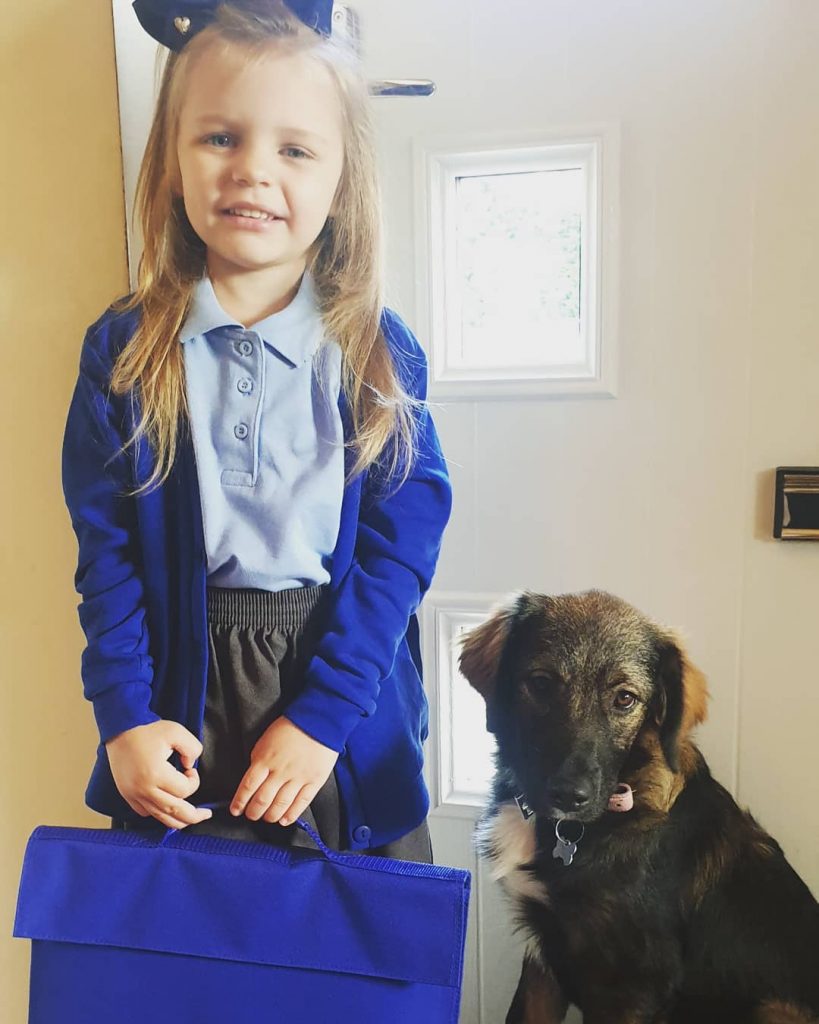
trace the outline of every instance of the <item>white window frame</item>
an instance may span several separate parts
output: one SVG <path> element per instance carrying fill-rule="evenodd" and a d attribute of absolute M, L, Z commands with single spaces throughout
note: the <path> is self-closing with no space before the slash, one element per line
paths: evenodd
<path fill-rule="evenodd" d="M 619 199 L 619 123 L 512 134 L 425 135 L 413 139 L 416 197 L 417 323 L 429 342 L 430 358 L 429 397 L 434 400 L 471 400 L 483 398 L 558 396 L 611 397 L 616 396 Z M 455 226 L 454 205 L 457 176 L 555 169 L 566 166 L 583 166 L 586 171 L 587 189 L 581 296 L 590 343 L 589 362 L 567 373 L 557 368 L 524 370 L 514 365 L 485 368 L 464 368 L 447 366 L 446 339 L 461 327 L 455 275 Z"/>
<path fill-rule="evenodd" d="M 425 686 L 429 704 L 429 734 L 425 754 L 425 777 L 430 795 L 430 814 L 435 817 L 476 819 L 489 796 L 459 791 L 455 788 L 453 764 L 454 753 L 451 728 L 454 679 L 450 673 L 451 647 L 459 626 L 466 621 L 475 626 L 486 620 L 508 595 L 437 591 L 431 590 L 425 595 L 421 610 L 422 652 Z"/>

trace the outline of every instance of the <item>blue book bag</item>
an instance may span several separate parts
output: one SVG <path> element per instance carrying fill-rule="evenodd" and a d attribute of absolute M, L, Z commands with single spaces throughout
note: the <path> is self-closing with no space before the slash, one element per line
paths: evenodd
<path fill-rule="evenodd" d="M 152 836 L 141 832 L 39 825 L 27 840 L 13 934 L 31 940 L 29 1024 L 225 1024 L 281 1024 L 302 1021 L 319 1024 L 455 1024 L 458 1020 L 470 882 L 468 870 L 331 851 L 302 819 L 298 822 L 321 849 L 286 849 L 170 829 Z"/>

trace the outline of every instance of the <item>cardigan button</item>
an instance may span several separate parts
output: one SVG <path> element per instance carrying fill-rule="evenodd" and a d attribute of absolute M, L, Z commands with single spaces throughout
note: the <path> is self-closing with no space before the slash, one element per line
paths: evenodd
<path fill-rule="evenodd" d="M 353 838 L 358 843 L 366 843 L 370 838 L 372 833 L 370 827 L 366 825 L 360 825 L 353 832 Z"/>

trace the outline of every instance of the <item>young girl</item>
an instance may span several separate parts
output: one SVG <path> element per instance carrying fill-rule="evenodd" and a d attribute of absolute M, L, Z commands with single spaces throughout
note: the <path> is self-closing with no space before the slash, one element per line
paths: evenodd
<path fill-rule="evenodd" d="M 331 0 L 238 0 L 231 5 L 199 0 L 135 0 L 142 27 L 170 49 L 135 197 L 144 241 L 137 290 L 105 311 L 86 333 L 64 437 L 62 484 L 80 550 L 75 582 L 87 645 L 81 662 L 85 696 L 92 701 L 101 739 L 85 802 L 126 829 L 162 825 L 281 845 L 311 844 L 294 819 L 305 816 L 331 847 L 431 862 L 421 750 L 427 734 L 427 705 L 422 684 L 416 608 L 431 582 L 451 504 L 449 478 L 425 400 L 426 360 L 416 339 L 395 312 L 383 307 L 379 196 L 366 80 L 352 53 L 330 36 Z"/>

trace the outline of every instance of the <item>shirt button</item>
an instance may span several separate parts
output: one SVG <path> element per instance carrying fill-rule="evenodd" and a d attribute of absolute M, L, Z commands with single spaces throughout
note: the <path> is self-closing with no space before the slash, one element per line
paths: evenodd
<path fill-rule="evenodd" d="M 239 353 L 244 356 L 250 355 L 253 351 L 253 346 L 250 341 L 243 339 L 237 343 L 236 347 Z"/>
<path fill-rule="evenodd" d="M 237 383 L 237 387 L 240 392 L 244 394 L 249 394 L 253 388 L 253 381 L 249 378 L 240 378 Z"/>
<path fill-rule="evenodd" d="M 354 840 L 358 843 L 366 843 L 370 838 L 372 833 L 370 827 L 366 825 L 361 825 L 354 830 L 353 835 Z"/>
<path fill-rule="evenodd" d="M 248 435 L 248 426 L 244 423 L 238 423 L 234 428 L 234 433 L 237 439 L 244 440 Z"/>

